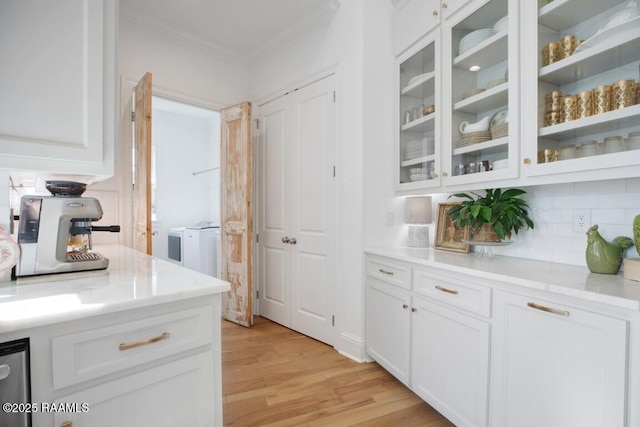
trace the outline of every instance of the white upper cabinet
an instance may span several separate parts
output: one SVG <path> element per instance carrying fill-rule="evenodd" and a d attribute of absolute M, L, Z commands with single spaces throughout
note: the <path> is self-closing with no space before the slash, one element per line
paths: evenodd
<path fill-rule="evenodd" d="M 409 190 L 423 188 L 437 187 L 441 185 L 439 177 L 440 151 L 440 140 L 441 76 L 439 72 L 440 42 L 439 32 L 429 36 L 421 43 L 408 50 L 400 56 L 396 64 L 398 101 L 396 129 L 399 129 L 396 147 L 396 164 L 400 166 L 396 169 L 395 186 L 397 190 Z"/>
<path fill-rule="evenodd" d="M 424 36 L 439 26 L 442 19 L 446 19 L 470 0 L 401 0 L 396 3 L 394 14 L 394 53 L 399 54 Z"/>
<path fill-rule="evenodd" d="M 500 0 L 444 1 L 408 0 L 397 2 L 395 12 L 395 45 L 400 73 L 400 90 L 408 88 L 402 74 L 413 54 L 433 51 L 435 116 L 421 119 L 424 134 L 407 137 L 407 126 L 406 107 L 413 101 L 402 91 L 397 113 L 401 130 L 397 150 L 400 154 L 399 173 L 394 177 L 397 191 L 428 190 L 453 191 L 490 186 L 531 185 L 635 177 L 640 176 L 640 8 L 634 0 Z M 407 141 L 416 136 L 436 139 L 433 156 L 418 164 L 404 164 Z"/>
<path fill-rule="evenodd" d="M 49 2 L 30 0 L 11 0 L 0 3 L 0 50 L 4 63 L 0 70 L 0 90 L 3 100 L 0 104 L 0 168 L 27 171 L 39 171 L 109 176 L 113 174 L 114 144 L 116 133 L 116 66 L 117 0 L 94 0 L 90 1 L 64 0 Z"/>
<path fill-rule="evenodd" d="M 523 2 L 523 33 L 537 36 L 523 39 L 522 51 L 537 53 L 533 55 L 522 55 L 523 79 L 528 83 L 523 85 L 521 98 L 523 109 L 523 176 L 555 182 L 563 180 L 580 180 L 640 176 L 640 133 L 635 138 L 633 132 L 640 132 L 639 80 L 640 50 L 640 11 L 635 2 L 615 0 L 555 0 L 551 2 Z"/>
<path fill-rule="evenodd" d="M 442 51 L 443 83 L 442 143 L 443 151 L 442 173 L 444 186 L 459 186 L 518 177 L 519 111 L 518 95 L 519 81 L 519 67 L 517 55 L 519 2 L 508 0 L 491 0 L 471 3 L 443 25 Z"/>

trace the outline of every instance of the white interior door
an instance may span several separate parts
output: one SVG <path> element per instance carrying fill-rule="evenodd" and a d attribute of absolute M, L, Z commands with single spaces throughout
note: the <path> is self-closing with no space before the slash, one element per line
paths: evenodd
<path fill-rule="evenodd" d="M 283 96 L 260 107 L 260 113 L 258 135 L 258 207 L 258 271 L 259 309 L 260 315 L 288 327 L 291 323 L 290 300 L 291 277 L 290 272 L 290 245 L 285 243 L 291 220 L 290 214 L 291 196 L 289 189 L 291 183 L 290 160 L 290 121 L 291 101 L 289 96 Z"/>
<path fill-rule="evenodd" d="M 292 157 L 291 243 L 291 272 L 292 328 L 323 342 L 333 343 L 333 298 L 335 238 L 335 168 L 334 155 L 335 125 L 334 80 L 333 76 L 295 91 L 292 96 L 292 121 L 293 129 L 291 149 Z"/>
<path fill-rule="evenodd" d="M 261 107 L 258 149 L 259 175 L 258 230 L 259 234 L 258 271 L 260 315 L 324 342 L 333 343 L 333 294 L 335 251 L 335 172 L 334 168 L 335 132 L 335 103 L 334 99 L 335 77 L 331 76 L 290 93 Z"/>

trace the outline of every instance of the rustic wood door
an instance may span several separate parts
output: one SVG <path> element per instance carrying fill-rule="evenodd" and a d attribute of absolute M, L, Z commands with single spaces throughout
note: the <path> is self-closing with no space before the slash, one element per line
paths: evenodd
<path fill-rule="evenodd" d="M 152 146 L 151 134 L 152 128 L 152 73 L 146 73 L 136 86 L 134 92 L 135 100 L 134 123 L 135 132 L 134 143 L 134 190 L 133 194 L 134 212 L 134 249 L 152 255 L 152 234 L 151 211 L 152 206 L 151 175 L 152 159 L 151 161 Z"/>
<path fill-rule="evenodd" d="M 223 295 L 222 310 L 224 319 L 249 327 L 253 324 L 252 265 L 252 219 L 251 215 L 252 175 L 251 103 L 245 102 L 221 110 L 221 150 L 220 154 L 221 192 L 221 278 L 231 284 L 230 291 Z"/>

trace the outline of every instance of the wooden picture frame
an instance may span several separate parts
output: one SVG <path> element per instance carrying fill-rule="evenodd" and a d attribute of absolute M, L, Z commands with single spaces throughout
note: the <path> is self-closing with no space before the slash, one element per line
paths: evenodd
<path fill-rule="evenodd" d="M 451 207 L 461 204 L 459 202 L 438 203 L 437 222 L 436 234 L 434 248 L 444 250 L 465 253 L 470 252 L 470 245 L 463 242 L 469 240 L 470 236 L 470 227 L 461 228 L 455 225 L 452 220 L 447 214 Z"/>

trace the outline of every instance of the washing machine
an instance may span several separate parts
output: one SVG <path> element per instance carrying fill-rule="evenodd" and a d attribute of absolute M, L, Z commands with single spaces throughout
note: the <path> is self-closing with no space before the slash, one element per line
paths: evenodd
<path fill-rule="evenodd" d="M 215 277 L 219 277 L 219 253 L 220 229 L 219 225 L 212 225 L 208 223 L 191 226 L 184 227 L 183 242 L 184 253 L 183 260 L 183 266 L 190 269 Z"/>

